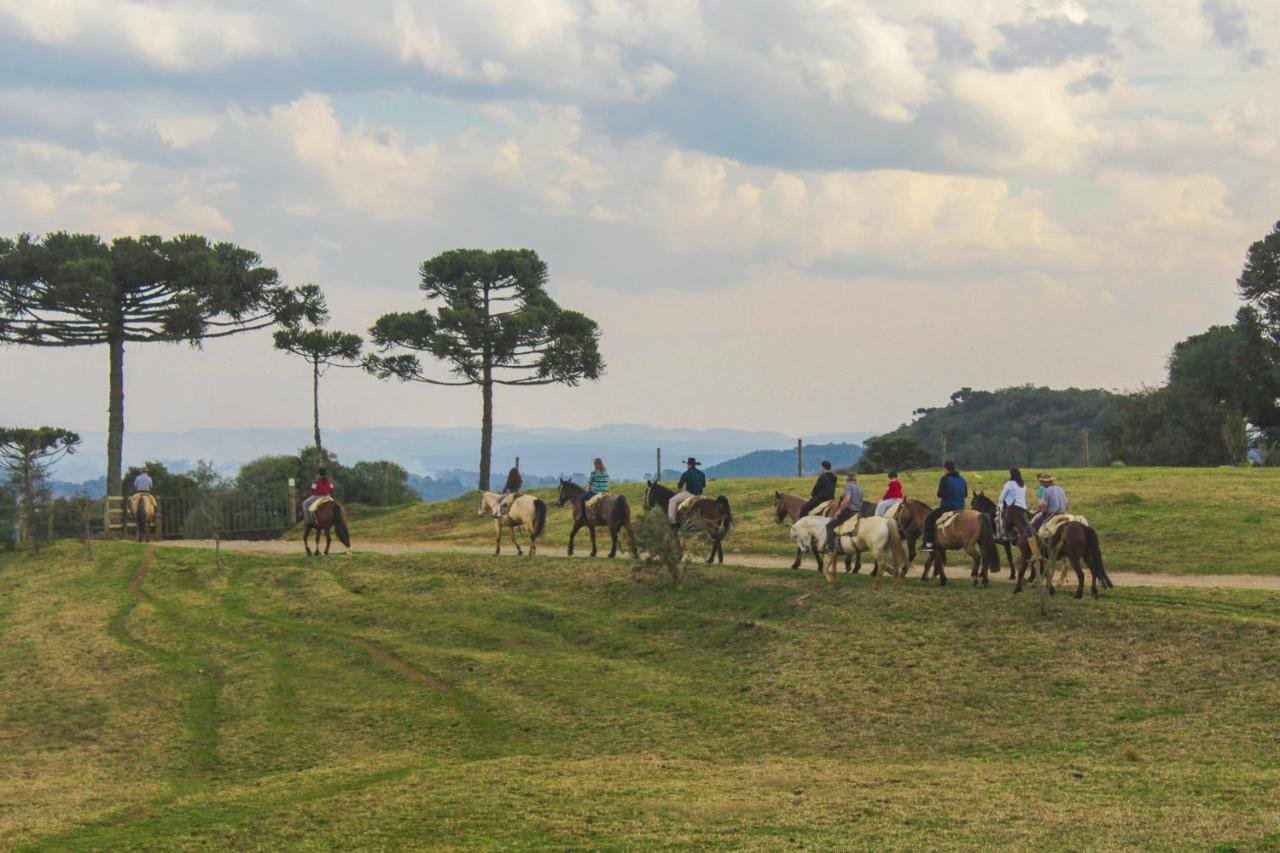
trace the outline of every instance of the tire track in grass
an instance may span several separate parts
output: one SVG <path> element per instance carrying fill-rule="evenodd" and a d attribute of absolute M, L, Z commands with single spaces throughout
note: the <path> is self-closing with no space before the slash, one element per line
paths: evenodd
<path fill-rule="evenodd" d="M 108 620 L 107 632 L 125 647 L 145 654 L 180 683 L 188 683 L 194 674 L 195 682 L 190 687 L 183 723 L 188 739 L 186 754 L 188 771 L 193 774 L 203 774 L 216 770 L 220 765 L 218 754 L 219 729 L 218 700 L 223 684 L 222 671 L 209 661 L 197 655 L 168 650 L 138 638 L 128 628 L 128 620 L 139 604 L 148 599 L 144 586 L 155 560 L 154 547 L 147 545 L 127 585 L 127 596 Z"/>

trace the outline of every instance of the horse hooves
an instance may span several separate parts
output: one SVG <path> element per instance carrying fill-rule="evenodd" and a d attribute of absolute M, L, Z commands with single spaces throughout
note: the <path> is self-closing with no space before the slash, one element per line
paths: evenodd
<path fill-rule="evenodd" d="M 940 578 L 940 586 L 946 586 L 948 582 L 946 577 L 945 576 Z"/>
<path fill-rule="evenodd" d="M 983 578 L 981 581 L 981 586 L 984 588 L 988 587 L 989 583 L 989 582 L 987 578 Z"/>
<path fill-rule="evenodd" d="M 1020 584 L 1013 589 L 1013 593 L 1016 594 L 1020 593 L 1024 590 Z"/>

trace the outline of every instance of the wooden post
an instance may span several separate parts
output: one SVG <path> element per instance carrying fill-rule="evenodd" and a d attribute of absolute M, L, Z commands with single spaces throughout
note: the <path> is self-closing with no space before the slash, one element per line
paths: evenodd
<path fill-rule="evenodd" d="M 946 432 L 945 431 L 941 433 L 941 450 L 942 462 L 947 461 L 948 453 Z"/>
<path fill-rule="evenodd" d="M 662 466 L 662 460 L 661 462 L 662 452 L 659 446 L 656 450 L 656 464 L 654 476 L 654 483 L 659 482 L 661 478 Z"/>
<path fill-rule="evenodd" d="M 1087 427 L 1082 430 L 1083 444 L 1084 465 L 1086 468 L 1091 466 L 1090 460 L 1089 439 L 1089 430 Z"/>
<path fill-rule="evenodd" d="M 514 468 L 519 470 L 520 466 L 520 457 L 516 456 L 514 459 Z"/>
<path fill-rule="evenodd" d="M 803 439 L 797 439 L 797 478 L 803 478 Z"/>
<path fill-rule="evenodd" d="M 287 497 L 288 511 L 290 527 L 296 524 L 298 519 L 297 512 L 296 487 L 296 482 L 294 478 L 288 478 Z"/>

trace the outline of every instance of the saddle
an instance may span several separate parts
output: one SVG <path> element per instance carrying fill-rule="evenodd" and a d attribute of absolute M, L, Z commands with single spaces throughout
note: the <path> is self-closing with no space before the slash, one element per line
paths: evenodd
<path fill-rule="evenodd" d="M 835 533 L 841 536 L 856 536 L 858 530 L 862 519 L 860 515 L 855 515 L 842 523 L 835 528 Z"/>
<path fill-rule="evenodd" d="M 898 517 L 905 501 L 900 501 L 887 509 L 883 517 L 887 520 L 894 523 L 898 523 Z"/>
<path fill-rule="evenodd" d="M 516 492 L 503 496 L 498 505 L 498 515 L 507 515 L 516 500 L 521 496 L 521 492 Z"/>
<path fill-rule="evenodd" d="M 1078 522 L 1087 527 L 1090 526 L 1088 520 L 1082 516 L 1063 513 L 1054 516 L 1049 519 L 1041 526 L 1039 535 L 1043 543 L 1050 543 L 1060 529 L 1066 524 L 1073 521 Z"/>
<path fill-rule="evenodd" d="M 131 514 L 136 517 L 138 515 L 140 505 L 145 501 L 149 502 L 153 513 L 158 509 L 158 502 L 154 496 L 149 492 L 137 492 L 129 497 L 129 509 Z"/>
<path fill-rule="evenodd" d="M 948 511 L 940 515 L 937 521 L 935 531 L 940 533 L 946 529 L 958 518 L 960 511 Z"/>
<path fill-rule="evenodd" d="M 699 503 L 711 499 L 703 495 L 694 495 L 681 502 L 677 508 L 677 513 L 682 514 L 686 513 Z"/>
<path fill-rule="evenodd" d="M 319 507 L 327 503 L 335 502 L 334 497 L 325 495 L 327 496 L 321 496 L 311 504 L 310 510 L 313 512 Z"/>
<path fill-rule="evenodd" d="M 810 517 L 818 517 L 826 515 L 827 511 L 830 509 L 833 502 L 832 500 L 827 500 L 815 506 L 807 515 Z"/>
<path fill-rule="evenodd" d="M 607 493 L 600 493 L 592 497 L 585 502 L 584 507 L 588 512 L 595 510 L 604 499 L 608 496 Z"/>

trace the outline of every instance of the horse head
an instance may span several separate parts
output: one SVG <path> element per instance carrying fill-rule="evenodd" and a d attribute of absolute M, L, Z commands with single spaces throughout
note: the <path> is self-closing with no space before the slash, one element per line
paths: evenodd
<path fill-rule="evenodd" d="M 570 480 L 559 478 L 559 485 L 557 501 L 557 507 L 563 507 L 572 499 L 576 496 L 575 492 L 581 493 L 574 483 Z"/>
<path fill-rule="evenodd" d="M 996 509 L 996 504 L 981 491 L 977 491 L 971 498 L 971 509 L 994 516 Z"/>
<path fill-rule="evenodd" d="M 488 493 L 481 489 L 480 494 L 480 504 L 477 515 L 482 517 L 493 513 L 497 503 L 491 504 Z"/>
<path fill-rule="evenodd" d="M 775 491 L 775 523 L 780 525 L 786 522 L 787 516 L 785 503 L 781 492 Z"/>

